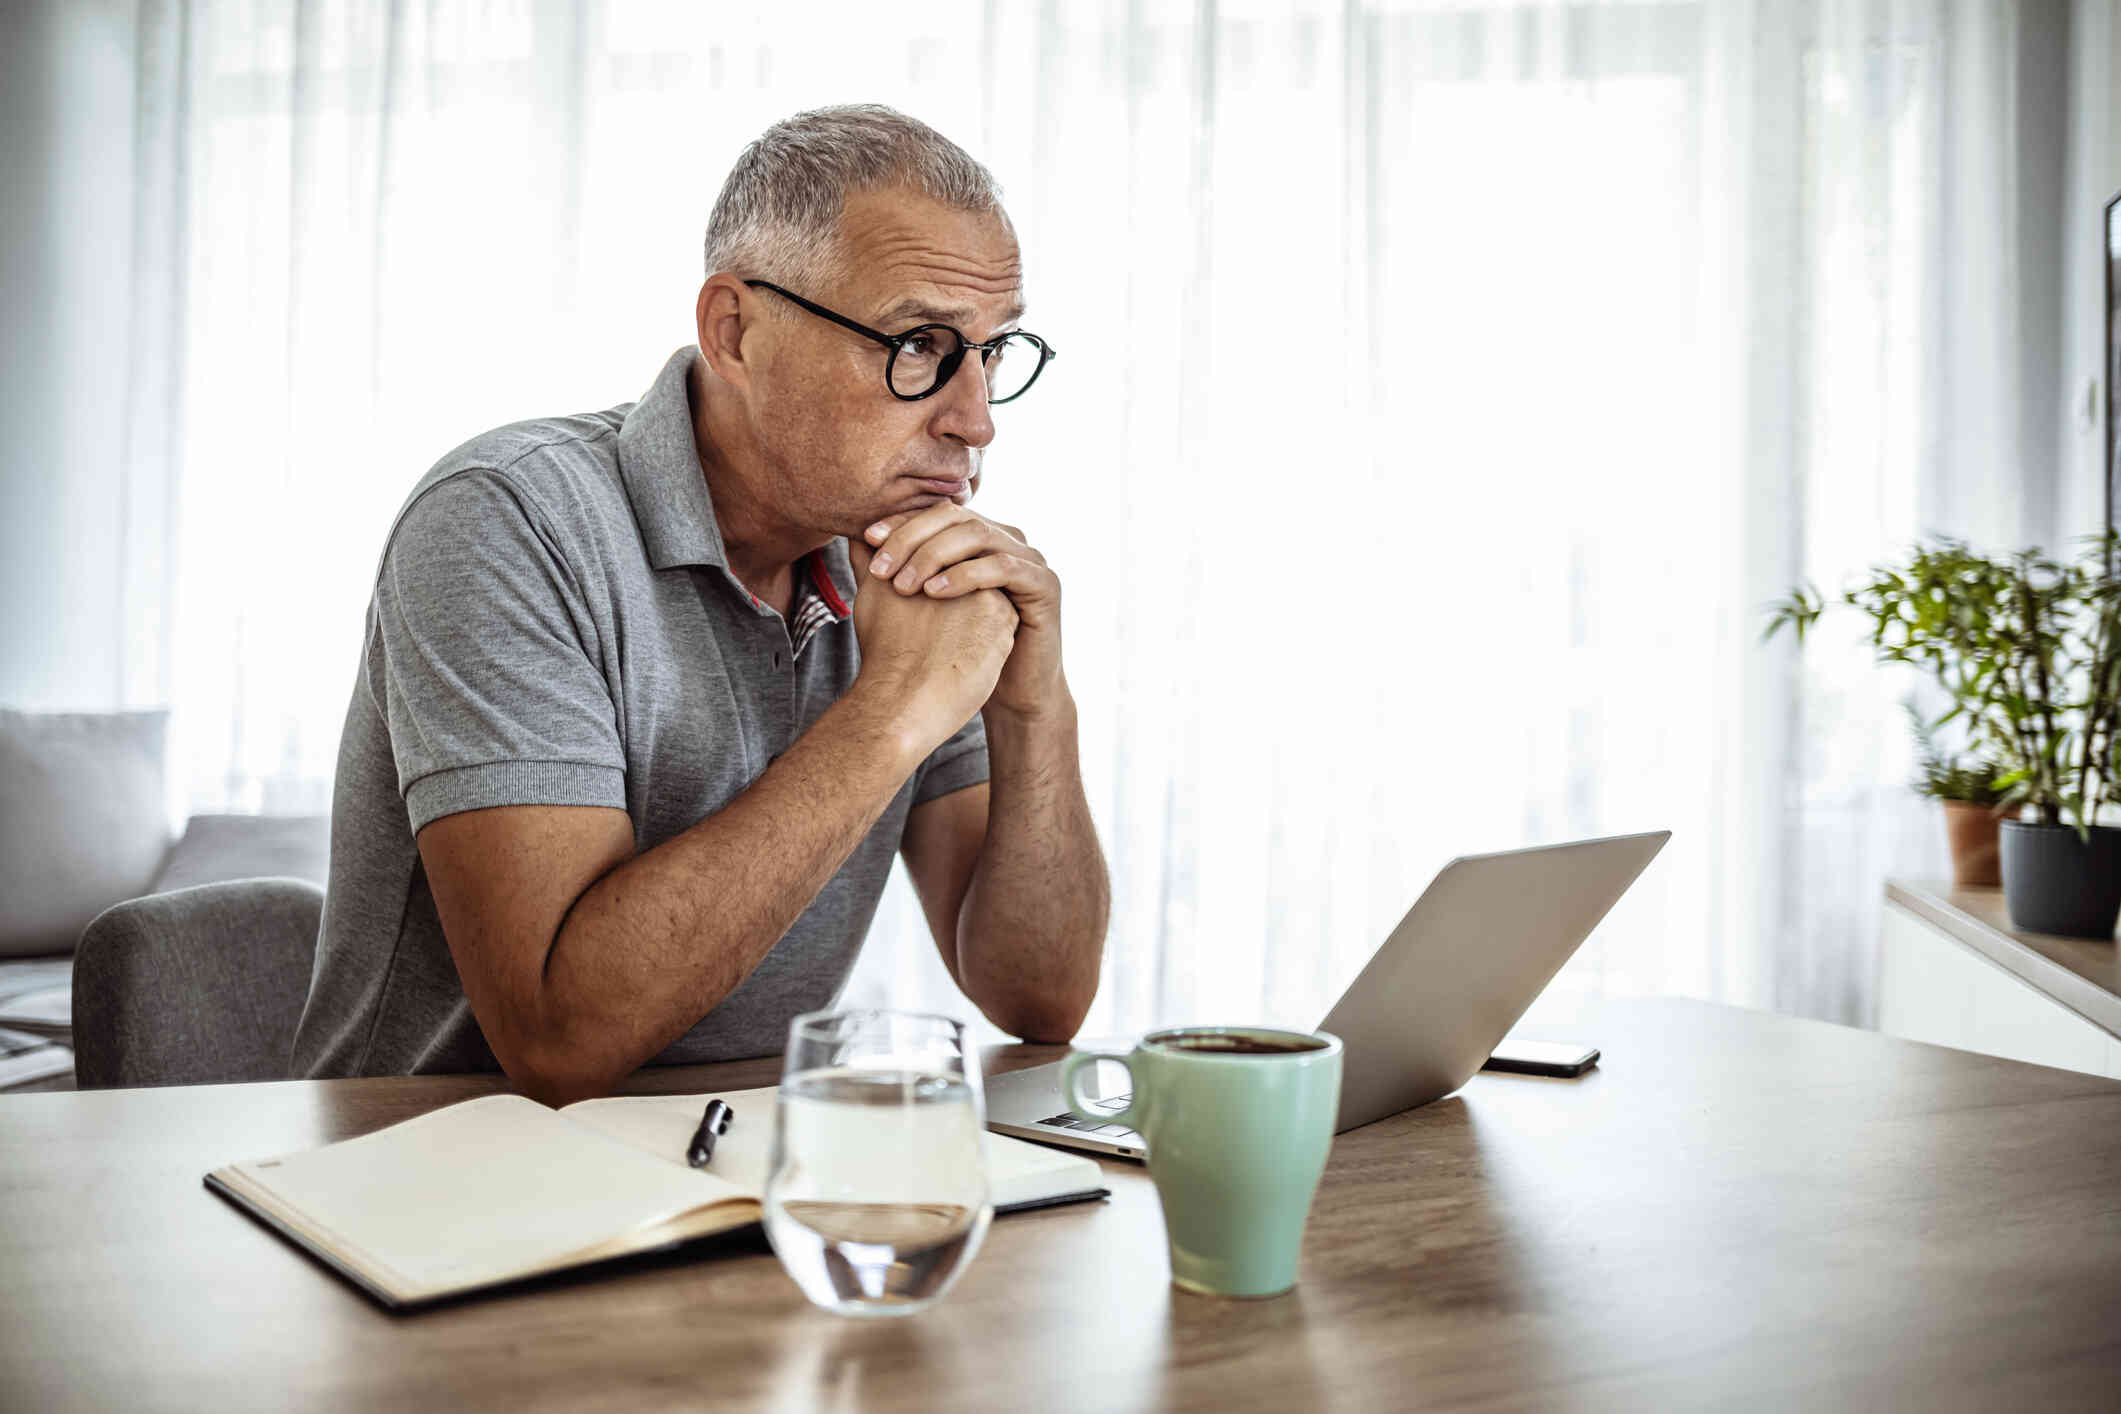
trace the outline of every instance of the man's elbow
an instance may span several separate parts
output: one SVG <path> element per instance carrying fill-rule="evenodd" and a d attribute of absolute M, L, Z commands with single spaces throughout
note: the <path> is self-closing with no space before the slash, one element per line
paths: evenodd
<path fill-rule="evenodd" d="M 1081 1017 L 1071 1022 L 1037 1022 L 1008 1029 L 1026 1043 L 1059 1045 L 1071 1042 L 1081 1027 Z"/>
<path fill-rule="evenodd" d="M 1096 996 L 1101 968 L 1101 957 L 1093 957 L 1087 965 L 1030 976 L 1009 972 L 994 973 L 974 965 L 960 979 L 966 995 L 977 1004 L 984 1015 L 1000 1029 L 1029 1043 L 1060 1044 L 1070 1041 L 1082 1027 Z"/>
<path fill-rule="evenodd" d="M 1071 1041 L 1081 1028 L 1087 1016 L 1093 996 L 1071 997 L 1039 996 L 1016 999 L 1012 1005 L 987 1012 L 990 1019 L 1001 1029 L 1027 1042 L 1041 1044 L 1063 1044 Z"/>
<path fill-rule="evenodd" d="M 518 1034 L 493 1047 L 497 1059 L 515 1091 L 530 1099 L 557 1109 L 579 1100 L 609 1095 L 628 1072 L 616 1067 L 577 1040 L 560 1032 Z"/>
<path fill-rule="evenodd" d="M 583 1073 L 503 1062 L 503 1068 L 516 1092 L 541 1104 L 557 1109 L 584 1099 L 597 1098 L 609 1093 L 611 1086 Z"/>
<path fill-rule="evenodd" d="M 591 1071 L 561 1064 L 517 1062 L 512 1064 L 504 1059 L 503 1068 L 516 1092 L 537 1102 L 557 1109 L 581 1100 L 609 1095 L 623 1076 Z"/>

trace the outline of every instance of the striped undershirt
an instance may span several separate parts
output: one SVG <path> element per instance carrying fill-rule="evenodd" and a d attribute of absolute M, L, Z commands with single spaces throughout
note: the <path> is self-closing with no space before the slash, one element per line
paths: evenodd
<path fill-rule="evenodd" d="M 797 575 L 798 594 L 788 621 L 795 654 L 798 658 L 819 629 L 847 617 L 849 610 L 833 584 L 826 569 L 821 551 L 814 551 L 803 561 L 809 573 Z"/>

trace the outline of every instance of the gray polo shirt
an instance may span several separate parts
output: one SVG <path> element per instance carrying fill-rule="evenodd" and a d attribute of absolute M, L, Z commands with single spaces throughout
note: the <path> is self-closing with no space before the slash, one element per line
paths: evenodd
<path fill-rule="evenodd" d="M 329 881 L 311 988 L 293 1048 L 296 1075 L 335 1076 L 492 1070 L 498 1065 L 469 1007 L 437 916 L 414 837 L 429 821 L 454 812 L 510 804 L 597 805 L 625 809 L 642 852 L 685 830 L 738 796 L 854 682 L 860 659 L 847 607 L 856 587 L 845 541 L 836 540 L 798 566 L 798 594 L 787 619 L 755 599 L 731 573 L 694 443 L 686 376 L 697 351 L 676 352 L 641 401 L 590 414 L 512 424 L 481 435 L 445 456 L 415 487 L 386 541 L 367 618 L 364 650 L 343 732 L 335 782 Z M 988 779 L 983 726 L 976 715 L 914 772 L 849 859 L 739 988 L 654 1059 L 661 1064 L 778 1053 L 792 1015 L 833 1004 L 858 954 L 913 805 Z"/>

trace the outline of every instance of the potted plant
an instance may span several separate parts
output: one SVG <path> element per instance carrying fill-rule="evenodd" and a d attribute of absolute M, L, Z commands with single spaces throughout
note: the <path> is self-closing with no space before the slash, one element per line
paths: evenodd
<path fill-rule="evenodd" d="M 1968 761 L 1953 757 L 1937 745 L 1934 729 L 1911 700 L 1905 703 L 1918 748 L 1918 772 L 1913 786 L 1918 795 L 1938 801 L 1943 810 L 1955 886 L 1996 888 L 2000 883 L 2000 825 L 2004 819 L 2017 819 L 2021 806 L 2006 800 L 2007 788 L 1998 783 L 2007 771 L 1992 759 Z"/>
<path fill-rule="evenodd" d="M 1876 660 L 1910 665 L 1929 673 L 1953 704 L 1930 728 L 1956 721 L 1977 751 L 2005 767 L 1994 780 L 2003 804 L 2028 807 L 2033 819 L 2004 821 L 2000 835 L 2001 876 L 2013 925 L 2023 930 L 2112 940 L 2121 910 L 2121 830 L 2098 823 L 2103 808 L 2121 805 L 2121 574 L 2121 533 L 2092 537 L 2075 562 L 2059 563 L 2032 551 L 1992 559 L 1950 539 L 1916 547 L 1905 564 L 1875 567 L 1839 600 L 1869 617 Z M 1788 625 L 1802 638 L 1827 607 L 1817 590 L 1805 586 L 1773 607 L 1767 637 Z"/>

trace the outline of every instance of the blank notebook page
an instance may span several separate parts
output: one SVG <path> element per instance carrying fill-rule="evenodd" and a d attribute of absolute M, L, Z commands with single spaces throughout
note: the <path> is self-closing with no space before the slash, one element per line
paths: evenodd
<path fill-rule="evenodd" d="M 716 1202 L 746 1196 L 706 1175 L 656 1159 L 577 1125 L 521 1096 L 498 1095 L 454 1105 L 372 1134 L 313 1151 L 234 1165 L 239 1173 L 323 1230 L 319 1236 L 397 1274 L 407 1287 L 430 1288 L 472 1284 L 540 1270 L 568 1256 Z"/>

